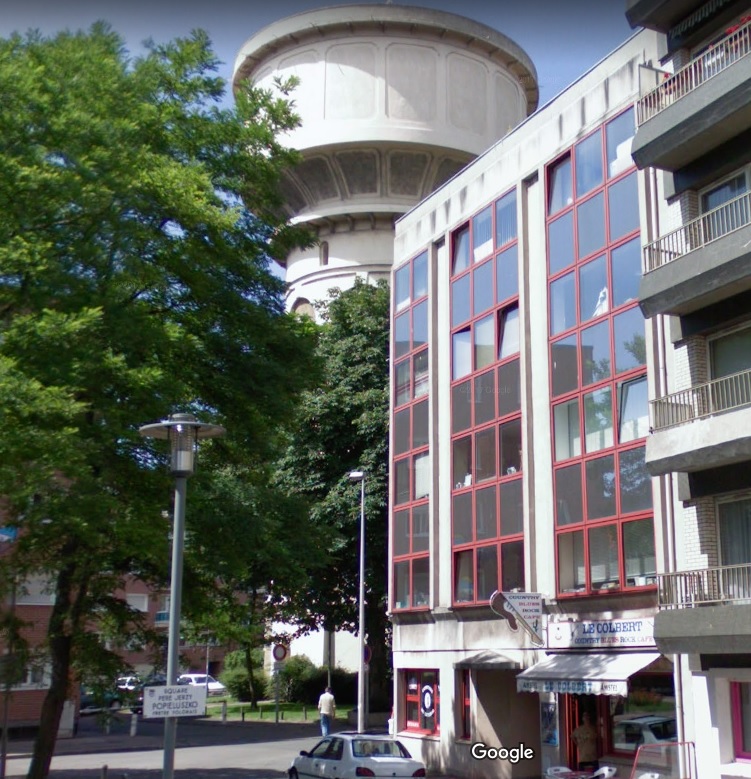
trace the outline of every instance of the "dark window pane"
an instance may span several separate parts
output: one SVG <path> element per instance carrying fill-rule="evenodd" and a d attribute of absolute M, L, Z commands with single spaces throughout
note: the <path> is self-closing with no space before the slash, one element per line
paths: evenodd
<path fill-rule="evenodd" d="M 429 583 L 429 559 L 428 557 L 413 560 L 412 564 L 413 586 L 413 600 L 412 605 L 415 607 L 423 607 L 429 605 L 429 594 L 430 590 Z"/>
<path fill-rule="evenodd" d="M 524 542 L 520 540 L 516 541 L 507 542 L 501 545 L 501 587 L 502 591 L 506 591 L 523 590 L 525 585 L 524 578 Z"/>
<path fill-rule="evenodd" d="M 619 563 L 617 529 L 617 525 L 607 525 L 590 529 L 588 534 L 589 546 L 590 574 L 590 581 L 592 589 L 612 589 L 618 586 L 620 581 L 619 572 Z"/>
<path fill-rule="evenodd" d="M 413 397 L 418 398 L 428 393 L 429 387 L 428 364 L 428 351 L 427 349 L 413 356 L 413 372 L 414 378 Z"/>
<path fill-rule="evenodd" d="M 591 327 L 582 330 L 581 335 L 582 367 L 582 386 L 600 381 L 607 378 L 611 375 L 610 342 L 610 323 L 607 319 Z"/>
<path fill-rule="evenodd" d="M 613 290 L 613 306 L 617 307 L 637 298 L 642 271 L 640 239 L 636 238 L 618 247 L 611 252 L 611 267 Z"/>
<path fill-rule="evenodd" d="M 393 531 L 393 554 L 397 556 L 411 553 L 410 552 L 409 510 L 394 512 Z"/>
<path fill-rule="evenodd" d="M 454 250 L 452 268 L 452 273 L 455 274 L 469 267 L 469 228 L 464 228 L 454 233 Z"/>
<path fill-rule="evenodd" d="M 635 130 L 633 110 L 631 108 L 606 125 L 606 140 L 608 167 L 608 178 L 613 178 L 634 164 L 631 155 L 631 145 Z"/>
<path fill-rule="evenodd" d="M 473 538 L 472 531 L 472 494 L 468 492 L 453 496 L 452 505 L 453 530 L 452 543 L 456 545 L 472 542 Z"/>
<path fill-rule="evenodd" d="M 496 257 L 496 298 L 497 302 L 501 302 L 506 299 L 518 295 L 518 254 L 517 243 L 505 250 Z"/>
<path fill-rule="evenodd" d="M 586 480 L 587 510 L 588 520 L 597 519 L 615 515 L 615 486 L 614 455 L 610 455 L 594 460 L 587 461 L 585 465 Z"/>
<path fill-rule="evenodd" d="M 410 565 L 409 561 L 395 563 L 394 568 L 394 608 L 399 609 L 409 608 L 410 602 Z"/>
<path fill-rule="evenodd" d="M 623 523 L 623 550 L 626 581 L 627 586 L 642 586 L 654 583 L 656 574 L 654 531 L 652 518 Z"/>
<path fill-rule="evenodd" d="M 427 445 L 429 440 L 429 405 L 427 401 L 423 401 L 413 406 L 412 435 L 412 447 L 417 448 Z"/>
<path fill-rule="evenodd" d="M 609 300 L 607 282 L 607 272 L 606 259 L 603 255 L 582 266 L 579 271 L 579 299 L 580 309 L 579 318 L 580 322 L 585 322 L 590 319 L 607 313 L 609 309 Z"/>
<path fill-rule="evenodd" d="M 408 353 L 410 349 L 410 312 L 408 311 L 395 318 L 394 335 L 394 340 L 395 358 L 398 358 Z"/>
<path fill-rule="evenodd" d="M 480 370 L 495 361 L 495 314 L 489 316 L 474 323 L 474 370 Z"/>
<path fill-rule="evenodd" d="M 418 299 L 427 294 L 428 285 L 427 272 L 427 252 L 424 252 L 416 258 L 413 263 L 413 299 Z"/>
<path fill-rule="evenodd" d="M 501 537 L 517 534 L 523 532 L 523 512 L 522 479 L 517 479 L 500 484 L 500 533 Z"/>
<path fill-rule="evenodd" d="M 410 408 L 394 413 L 394 454 L 401 454 L 407 451 L 410 447 Z"/>
<path fill-rule="evenodd" d="M 585 439 L 585 452 L 590 453 L 613 446 L 612 390 L 609 386 L 584 395 L 584 417 Z"/>
<path fill-rule="evenodd" d="M 549 259 L 550 275 L 555 274 L 574 263 L 573 216 L 573 212 L 568 212 L 550 224 L 548 229 L 549 235 Z"/>
<path fill-rule="evenodd" d="M 495 477 L 496 473 L 495 427 L 475 433 L 475 483 L 480 482 Z"/>
<path fill-rule="evenodd" d="M 552 389 L 554 397 L 576 389 L 578 385 L 578 373 L 576 336 L 575 334 L 551 344 L 552 379 Z"/>
<path fill-rule="evenodd" d="M 520 395 L 520 377 L 519 360 L 517 359 L 499 366 L 498 371 L 498 415 L 501 416 L 519 411 L 521 406 Z"/>
<path fill-rule="evenodd" d="M 584 543 L 582 530 L 558 535 L 558 579 L 559 591 L 564 593 L 582 592 L 586 586 L 584 555 Z"/>
<path fill-rule="evenodd" d="M 457 433 L 469 428 L 471 425 L 471 412 L 472 406 L 471 389 L 471 385 L 470 381 L 466 381 L 457 385 L 452 388 L 452 432 Z"/>
<path fill-rule="evenodd" d="M 415 553 L 429 550 L 429 506 L 425 504 L 412 509 L 412 552 Z"/>
<path fill-rule="evenodd" d="M 551 310 L 550 323 L 550 334 L 555 335 L 572 327 L 576 324 L 576 311 L 575 278 L 572 272 L 550 283 L 550 306 Z"/>
<path fill-rule="evenodd" d="M 651 478 L 645 466 L 645 447 L 641 447 L 620 452 L 619 457 L 619 479 L 621 510 L 622 514 L 638 511 L 643 511 L 651 509 L 653 504 L 652 497 L 652 485 Z"/>
<path fill-rule="evenodd" d="M 452 379 L 458 379 L 472 372 L 471 330 L 468 329 L 457 332 L 452 335 Z"/>
<path fill-rule="evenodd" d="M 561 526 L 582 522 L 583 517 L 582 489 L 581 476 L 581 464 L 577 463 L 555 470 L 556 517 L 556 525 Z"/>
<path fill-rule="evenodd" d="M 492 486 L 476 491 L 476 540 L 486 540 L 498 537 L 497 523 L 496 500 L 496 487 Z"/>
<path fill-rule="evenodd" d="M 451 287 L 451 317 L 452 327 L 456 326 L 464 322 L 470 318 L 470 275 L 466 275 L 452 282 Z"/>
<path fill-rule="evenodd" d="M 405 503 L 409 500 L 410 490 L 410 476 L 409 459 L 404 459 L 395 462 L 395 504 Z"/>
<path fill-rule="evenodd" d="M 499 351 L 498 355 L 499 359 L 504 359 L 518 353 L 520 349 L 519 310 L 518 305 L 513 305 L 503 309 L 499 313 Z"/>
<path fill-rule="evenodd" d="M 498 589 L 498 555 L 497 546 L 494 545 L 477 549 L 477 600 L 482 601 L 489 600 L 490 596 Z"/>
<path fill-rule="evenodd" d="M 411 361 L 408 359 L 397 364 L 395 373 L 396 393 L 396 404 L 397 406 L 410 400 L 411 388 Z"/>
<path fill-rule="evenodd" d="M 560 161 L 549 169 L 549 200 L 548 213 L 552 214 L 572 203 L 572 179 L 571 162 L 570 157 L 567 157 Z"/>
<path fill-rule="evenodd" d="M 577 145 L 575 151 L 576 181 L 576 191 L 577 197 L 581 197 L 591 190 L 603 183 L 603 167 L 601 133 L 599 130 Z"/>
<path fill-rule="evenodd" d="M 577 398 L 554 406 L 554 423 L 555 457 L 556 461 L 564 460 L 581 454 L 581 439 L 579 413 L 579 400 Z"/>
<path fill-rule="evenodd" d="M 471 486 L 472 482 L 471 438 L 468 436 L 452 442 L 454 484 L 456 489 Z"/>
<path fill-rule="evenodd" d="M 472 273 L 473 285 L 473 310 L 474 315 L 478 315 L 491 308 L 494 304 L 493 275 L 493 265 L 492 260 L 484 263 L 474 269 Z"/>
<path fill-rule="evenodd" d="M 470 550 L 455 553 L 454 560 L 455 567 L 454 574 L 454 598 L 456 602 L 470 602 L 474 601 L 474 575 L 473 564 L 474 550 Z"/>
<path fill-rule="evenodd" d="M 602 248 L 605 244 L 605 229 L 604 196 L 600 193 L 577 207 L 578 257 L 582 258 Z"/>
<path fill-rule="evenodd" d="M 500 247 L 517 237 L 516 199 L 516 192 L 513 190 L 496 202 L 496 246 Z"/>
<path fill-rule="evenodd" d="M 413 315 L 413 322 L 412 349 L 418 348 L 426 344 L 428 339 L 428 311 L 427 300 L 414 306 L 412 311 Z"/>
<path fill-rule="evenodd" d="M 490 255 L 493 249 L 492 220 L 492 211 L 490 206 L 472 219 L 473 241 L 473 261 L 477 262 Z"/>
<path fill-rule="evenodd" d="M 395 309 L 398 311 L 410 303 L 410 265 L 406 264 L 395 271 L 394 277 L 395 281 L 394 297 Z"/>
<path fill-rule="evenodd" d="M 478 425 L 490 421 L 495 418 L 496 414 L 495 407 L 495 396 L 494 371 L 489 371 L 474 378 L 474 402 L 475 424 Z"/>
<path fill-rule="evenodd" d="M 636 171 L 608 188 L 608 194 L 610 241 L 612 242 L 639 228 L 639 206 Z"/>
<path fill-rule="evenodd" d="M 646 348 L 644 318 L 639 307 L 636 306 L 618 315 L 614 319 L 615 361 L 616 373 L 620 373 L 646 364 Z"/>
<path fill-rule="evenodd" d="M 500 461 L 501 465 L 500 476 L 506 476 L 521 472 L 522 466 L 522 438 L 521 419 L 515 419 L 501 425 L 499 429 Z"/>

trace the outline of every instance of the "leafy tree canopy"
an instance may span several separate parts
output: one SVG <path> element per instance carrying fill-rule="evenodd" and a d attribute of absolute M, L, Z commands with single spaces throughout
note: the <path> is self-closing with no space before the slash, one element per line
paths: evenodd
<path fill-rule="evenodd" d="M 158 583 L 167 573 L 168 510 L 171 491 L 162 448 L 138 437 L 138 426 L 183 410 L 226 425 L 230 440 L 206 445 L 201 451 L 251 471 L 275 453 L 280 425 L 314 375 L 314 327 L 283 312 L 283 284 L 270 272 L 269 261 L 308 241 L 307 235 L 283 222 L 278 184 L 282 170 L 297 158 L 277 140 L 298 122 L 285 95 L 293 85 L 281 82 L 276 92 L 245 86 L 232 110 L 217 106 L 226 85 L 215 75 L 216 61 L 205 33 L 150 48 L 143 58 L 130 60 L 121 38 L 102 23 L 87 31 L 46 38 L 34 33 L 0 40 L 0 350 L 0 494 L 4 495 L 5 523 L 20 527 L 19 539 L 4 560 L 4 580 L 16 583 L 31 575 L 43 576 L 56 596 L 46 640 L 53 675 L 29 776 L 45 777 L 71 670 L 86 664 L 109 672 L 107 652 L 92 630 L 93 616 L 121 631 L 137 617 L 112 596 L 127 575 Z"/>

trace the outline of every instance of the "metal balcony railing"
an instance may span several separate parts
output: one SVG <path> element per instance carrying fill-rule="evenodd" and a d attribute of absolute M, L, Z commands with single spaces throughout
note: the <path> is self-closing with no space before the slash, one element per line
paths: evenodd
<path fill-rule="evenodd" d="M 751 604 L 751 564 L 741 564 L 678 572 L 658 574 L 658 605 L 661 610 L 690 608 L 706 604 L 721 604 L 744 603 Z"/>
<path fill-rule="evenodd" d="M 637 126 L 646 122 L 689 93 L 751 52 L 751 21 L 746 23 L 716 43 L 701 55 L 682 68 L 640 99 L 637 104 Z"/>
<path fill-rule="evenodd" d="M 645 274 L 700 248 L 751 223 L 751 193 L 744 193 L 667 234 L 646 245 L 643 250 L 643 270 Z"/>
<path fill-rule="evenodd" d="M 730 411 L 751 405 L 751 370 L 746 370 L 650 401 L 651 432 L 676 426 L 718 413 Z"/>

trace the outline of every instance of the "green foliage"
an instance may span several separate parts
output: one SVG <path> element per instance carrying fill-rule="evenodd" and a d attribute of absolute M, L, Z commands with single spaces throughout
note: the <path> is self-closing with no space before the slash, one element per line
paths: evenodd
<path fill-rule="evenodd" d="M 120 37 L 102 23 L 85 32 L 66 32 L 49 39 L 37 34 L 0 39 L 0 413 L 0 494 L 4 495 L 5 523 L 21 529 L 12 553 L 3 558 L 0 582 L 7 586 L 34 574 L 47 577 L 55 596 L 45 643 L 53 671 L 29 776 L 41 778 L 47 773 L 71 670 L 93 678 L 110 674 L 117 662 L 116 643 L 134 632 L 143 643 L 153 637 L 141 616 L 113 595 L 129 576 L 162 587 L 168 570 L 169 484 L 163 444 L 139 437 L 138 426 L 184 410 L 228 427 L 228 440 L 202 446 L 202 463 L 225 463 L 232 478 L 219 473 L 212 497 L 226 502 L 232 523 L 252 499 L 259 515 L 269 505 L 256 497 L 279 447 L 282 424 L 297 403 L 298 394 L 315 378 L 315 330 L 309 322 L 284 313 L 284 284 L 270 272 L 269 261 L 310 240 L 307 234 L 283 221 L 279 185 L 283 170 L 298 158 L 277 139 L 299 123 L 285 97 L 292 83 L 281 83 L 277 91 L 241 88 L 234 110 L 218 107 L 225 84 L 215 75 L 216 61 L 204 32 L 151 49 L 142 59 L 130 60 Z M 196 521 L 189 507 L 186 581 L 202 585 L 211 580 L 199 564 L 201 540 L 192 530 Z M 224 515 L 217 503 L 212 514 L 217 535 Z M 187 587 L 194 603 L 202 603 L 197 587 Z M 260 533 L 274 535 L 268 523 Z"/>
<path fill-rule="evenodd" d="M 328 669 L 324 666 L 315 666 L 307 656 L 299 655 L 289 658 L 279 672 L 279 682 L 280 700 L 284 702 L 304 704 L 310 706 L 317 706 L 319 697 L 329 683 Z M 341 668 L 331 668 L 331 685 L 336 702 L 340 705 L 353 704 L 356 700 L 357 681 L 356 675 Z M 270 676 L 267 685 L 267 698 L 274 699 L 276 680 Z"/>
<path fill-rule="evenodd" d="M 244 650 L 236 650 L 225 655 L 224 662 L 224 670 L 220 679 L 234 698 L 239 701 L 245 702 L 253 700 L 253 692 L 251 688 L 251 678 L 246 663 L 246 654 Z M 260 648 L 252 651 L 251 663 L 255 676 L 254 682 L 262 688 L 266 687 L 267 683 L 263 668 L 263 652 Z"/>

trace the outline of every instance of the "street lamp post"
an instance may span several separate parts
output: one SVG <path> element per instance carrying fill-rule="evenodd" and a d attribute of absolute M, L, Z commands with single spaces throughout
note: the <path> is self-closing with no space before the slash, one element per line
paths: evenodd
<path fill-rule="evenodd" d="M 224 427 L 198 422 L 192 414 L 175 414 L 162 422 L 143 426 L 138 430 L 142 436 L 167 439 L 171 446 L 170 472 L 175 478 L 175 490 L 168 639 L 167 670 L 167 685 L 174 686 L 177 681 L 179 658 L 179 648 L 185 520 L 185 511 L 187 478 L 194 473 L 197 444 L 200 439 L 222 436 L 225 432 Z M 167 717 L 164 723 L 164 746 L 163 779 L 172 779 L 174 775 L 174 755 L 176 739 L 177 718 Z"/>
<path fill-rule="evenodd" d="M 361 734 L 365 729 L 365 676 L 366 672 L 365 649 L 365 488 L 366 476 L 364 471 L 353 471 L 348 474 L 351 481 L 360 482 L 360 540 L 359 563 L 359 617 L 358 621 L 359 643 L 358 701 L 357 716 L 357 729 Z"/>

